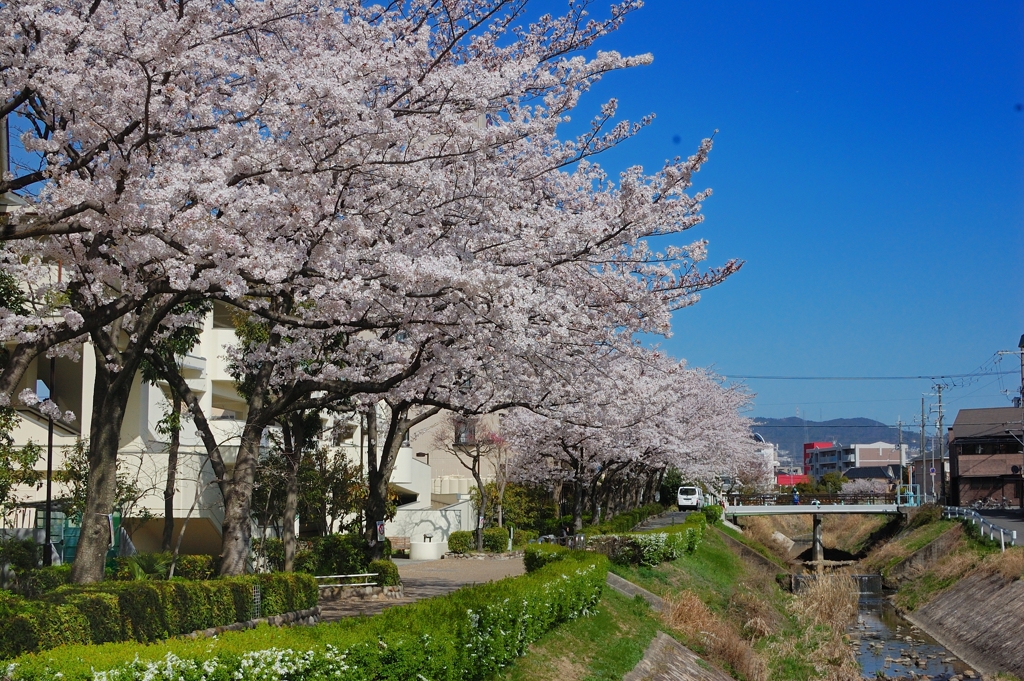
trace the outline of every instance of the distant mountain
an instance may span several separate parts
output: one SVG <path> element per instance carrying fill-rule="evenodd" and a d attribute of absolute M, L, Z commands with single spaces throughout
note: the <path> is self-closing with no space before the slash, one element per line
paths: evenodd
<path fill-rule="evenodd" d="M 845 445 L 871 443 L 881 441 L 895 444 L 899 441 L 897 429 L 880 422 L 866 418 L 836 419 L 818 422 L 806 420 L 798 417 L 776 418 L 754 417 L 753 431 L 762 435 L 766 441 L 778 444 L 780 449 L 788 452 L 788 456 L 780 455 L 780 459 L 787 458 L 795 463 L 802 461 L 803 442 L 835 442 Z M 902 442 L 912 449 L 917 449 L 919 445 L 920 433 L 904 427 Z"/>

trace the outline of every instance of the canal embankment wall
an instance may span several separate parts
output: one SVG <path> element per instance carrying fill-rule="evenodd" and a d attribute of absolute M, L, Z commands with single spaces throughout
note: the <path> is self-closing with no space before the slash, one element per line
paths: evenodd
<path fill-rule="evenodd" d="M 957 583 L 905 617 L 930 635 L 956 655 L 987 675 L 1004 670 L 1024 678 L 1024 656 L 1021 649 L 1021 642 L 1024 638 L 1024 581 L 1019 579 L 1011 581 L 999 574 L 981 574 L 975 573 L 964 577 Z"/>

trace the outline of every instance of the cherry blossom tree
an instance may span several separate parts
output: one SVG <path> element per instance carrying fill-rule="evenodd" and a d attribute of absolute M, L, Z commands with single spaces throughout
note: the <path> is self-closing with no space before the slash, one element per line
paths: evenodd
<path fill-rule="evenodd" d="M 738 269 L 739 262 L 702 270 L 705 241 L 654 251 L 644 239 L 683 232 L 699 223 L 704 192 L 687 193 L 711 146 L 707 139 L 690 159 L 672 159 L 651 176 L 635 166 L 611 180 L 590 158 L 630 137 L 646 123 L 615 122 L 616 101 L 603 105 L 588 131 L 570 141 L 555 135 L 589 87 L 610 71 L 645 64 L 649 58 L 585 52 L 641 3 L 626 0 L 601 21 L 589 18 L 587 1 L 571 4 L 567 13 L 524 22 L 525 1 L 462 0 L 364 5 L 354 0 L 202 3 L 93 2 L 67 5 L 47 0 L 27 0 L 0 7 L 5 32 L 0 39 L 0 113 L 27 122 L 21 144 L 41 159 L 39 167 L 0 179 L 0 192 L 24 192 L 27 207 L 3 225 L 0 267 L 27 291 L 26 310 L 0 310 L 0 337 L 13 346 L 0 375 L 0 399 L 8 399 L 32 360 L 43 352 L 72 354 L 88 336 L 98 353 L 90 448 L 89 496 L 73 578 L 81 582 L 101 580 L 106 525 L 99 520 L 112 509 L 119 432 L 134 375 L 151 344 L 185 322 L 172 313 L 179 304 L 215 297 L 262 317 L 287 344 L 275 344 L 263 394 L 289 395 L 284 402 L 254 396 L 242 443 L 258 443 L 263 427 L 287 408 L 312 408 L 311 391 L 328 391 L 337 399 L 362 392 L 386 392 L 418 372 L 422 356 L 443 357 L 451 337 L 457 349 L 501 338 L 520 355 L 544 356 L 543 347 L 618 341 L 636 331 L 668 333 L 671 313 Z M 251 463 L 241 451 L 227 495 L 227 572 L 241 571 L 246 550 Z M 325 338 L 345 338 L 321 360 Z"/>
<path fill-rule="evenodd" d="M 641 502 L 644 492 L 656 488 L 661 472 L 671 465 L 683 472 L 684 479 L 710 481 L 754 452 L 748 422 L 737 413 L 749 398 L 744 392 L 723 387 L 707 372 L 689 369 L 655 352 L 633 349 L 630 353 L 594 351 L 580 362 L 581 369 L 573 378 L 560 404 L 534 410 L 516 409 L 503 423 L 503 434 L 519 455 L 512 467 L 521 480 L 544 483 L 556 480 L 573 487 L 573 523 L 578 531 L 588 495 L 595 507 L 601 483 L 610 490 L 624 478 L 632 481 L 633 503 Z"/>

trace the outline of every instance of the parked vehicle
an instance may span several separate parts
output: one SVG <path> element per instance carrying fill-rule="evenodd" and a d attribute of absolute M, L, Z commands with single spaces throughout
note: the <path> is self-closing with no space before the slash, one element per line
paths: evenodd
<path fill-rule="evenodd" d="M 699 487 L 693 486 L 683 486 L 678 489 L 677 498 L 677 503 L 679 511 L 686 510 L 701 510 L 705 504 L 705 500 L 703 492 Z"/>

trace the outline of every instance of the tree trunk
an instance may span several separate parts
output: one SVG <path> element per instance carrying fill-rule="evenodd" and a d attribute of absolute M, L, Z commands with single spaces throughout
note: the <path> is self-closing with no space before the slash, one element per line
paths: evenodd
<path fill-rule="evenodd" d="M 296 535 L 295 530 L 298 494 L 298 472 L 305 441 L 305 437 L 303 421 L 303 412 L 294 412 L 284 424 L 284 435 L 285 455 L 287 462 L 286 498 L 283 519 L 283 541 L 285 554 L 284 567 L 284 572 L 292 572 L 294 568 L 294 559 L 296 551 Z"/>
<path fill-rule="evenodd" d="M 221 576 L 237 576 L 245 574 L 251 545 L 251 501 L 263 428 L 256 419 L 250 419 L 244 427 L 234 469 L 225 499 L 220 572 Z M 255 408 L 260 409 L 262 404 L 256 405 L 250 402 L 250 418 Z"/>
<path fill-rule="evenodd" d="M 86 497 L 76 557 L 73 564 L 71 578 L 74 583 L 82 584 L 102 581 L 104 577 L 105 555 L 114 538 L 110 536 L 108 515 L 113 513 L 116 500 L 117 470 L 117 457 L 121 427 L 129 397 L 136 366 L 132 366 L 128 374 L 111 372 L 106 366 L 107 361 L 97 347 L 96 372 L 88 457 L 89 467 Z"/>
<path fill-rule="evenodd" d="M 472 473 L 477 485 L 480 498 L 480 507 L 478 511 L 478 516 L 476 524 L 476 537 L 477 551 L 483 551 L 483 524 L 482 519 L 486 517 L 487 503 L 487 499 L 485 487 L 480 472 L 480 457 L 475 457 Z"/>
<path fill-rule="evenodd" d="M 180 444 L 180 421 L 174 420 L 172 424 L 168 449 L 167 477 L 164 493 L 164 521 L 162 543 L 162 551 L 168 552 L 172 550 L 174 523 L 174 501 L 177 467 Z M 175 391 L 172 395 L 172 418 L 180 418 L 182 400 Z"/>
<path fill-rule="evenodd" d="M 584 503 L 585 483 L 578 477 L 574 480 L 573 519 L 573 528 L 577 533 L 582 530 L 583 523 L 582 518 Z"/>

